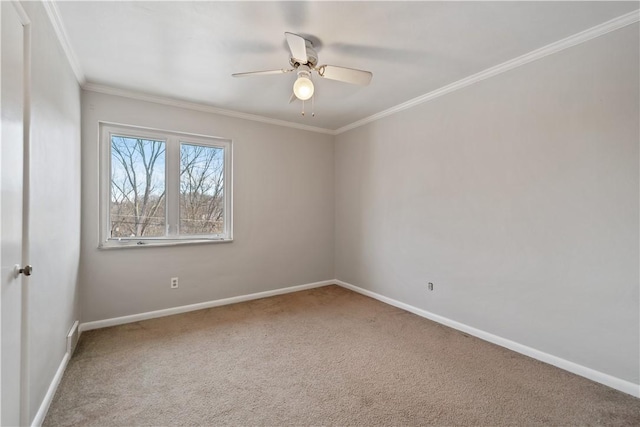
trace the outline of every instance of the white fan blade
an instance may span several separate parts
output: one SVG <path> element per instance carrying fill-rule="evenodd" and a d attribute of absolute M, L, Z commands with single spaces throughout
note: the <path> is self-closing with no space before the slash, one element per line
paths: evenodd
<path fill-rule="evenodd" d="M 264 75 L 268 75 L 281 74 L 291 72 L 295 70 L 293 69 L 280 69 L 276 70 L 256 71 L 252 72 L 236 73 L 232 74 L 233 77 L 243 77 L 247 76 Z"/>
<path fill-rule="evenodd" d="M 285 32 L 286 39 L 291 53 L 292 58 L 299 62 L 301 64 L 306 64 L 308 61 L 306 46 L 306 40 L 302 37 L 296 34 Z"/>
<path fill-rule="evenodd" d="M 329 79 L 365 86 L 369 84 L 372 78 L 372 72 L 348 68 L 330 65 L 323 65 L 317 68 L 317 71 L 320 76 Z"/>
<path fill-rule="evenodd" d="M 296 93 L 292 93 L 292 94 L 289 100 L 289 104 L 293 103 L 293 102 L 298 99 L 297 98 L 295 94 Z"/>

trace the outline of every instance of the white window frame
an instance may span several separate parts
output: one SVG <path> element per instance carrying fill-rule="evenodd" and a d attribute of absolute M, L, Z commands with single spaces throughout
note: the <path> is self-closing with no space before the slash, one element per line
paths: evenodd
<path fill-rule="evenodd" d="M 100 228 L 98 249 L 176 245 L 198 243 L 229 242 L 233 241 L 233 222 L 232 203 L 233 199 L 232 172 L 232 140 L 209 136 L 104 122 L 99 122 L 99 212 L 99 224 Z M 111 135 L 128 136 L 165 142 L 165 205 L 166 235 L 157 237 L 110 237 L 111 171 Z M 224 185 L 224 207 L 223 211 L 224 221 L 224 228 L 221 233 L 209 235 L 179 235 L 180 143 L 209 146 L 224 149 L 223 179 Z"/>

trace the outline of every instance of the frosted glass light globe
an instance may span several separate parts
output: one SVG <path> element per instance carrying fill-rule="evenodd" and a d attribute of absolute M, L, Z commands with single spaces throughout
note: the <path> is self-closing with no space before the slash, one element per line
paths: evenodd
<path fill-rule="evenodd" d="M 305 77 L 299 77 L 295 82 L 293 88 L 294 93 L 298 99 L 302 100 L 306 100 L 310 99 L 313 95 L 314 91 L 314 86 L 312 82 L 309 78 Z"/>

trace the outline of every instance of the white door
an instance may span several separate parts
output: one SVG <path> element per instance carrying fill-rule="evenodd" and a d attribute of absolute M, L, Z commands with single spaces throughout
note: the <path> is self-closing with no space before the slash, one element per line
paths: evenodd
<path fill-rule="evenodd" d="M 0 191 L 0 254 L 1 264 L 0 323 L 1 327 L 0 392 L 0 422 L 2 426 L 21 425 L 21 389 L 22 301 L 23 274 L 16 274 L 16 266 L 22 269 L 23 231 L 23 185 L 24 79 L 24 31 L 21 18 L 12 2 L 1 1 L 1 7 L 1 88 Z"/>

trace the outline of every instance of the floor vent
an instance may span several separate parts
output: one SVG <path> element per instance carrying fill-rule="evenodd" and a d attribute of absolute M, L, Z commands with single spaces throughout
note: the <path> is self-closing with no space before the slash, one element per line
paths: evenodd
<path fill-rule="evenodd" d="M 74 352 L 78 342 L 79 338 L 79 321 L 75 321 L 67 336 L 67 352 L 69 353 L 69 357 L 73 356 L 73 352 Z"/>

